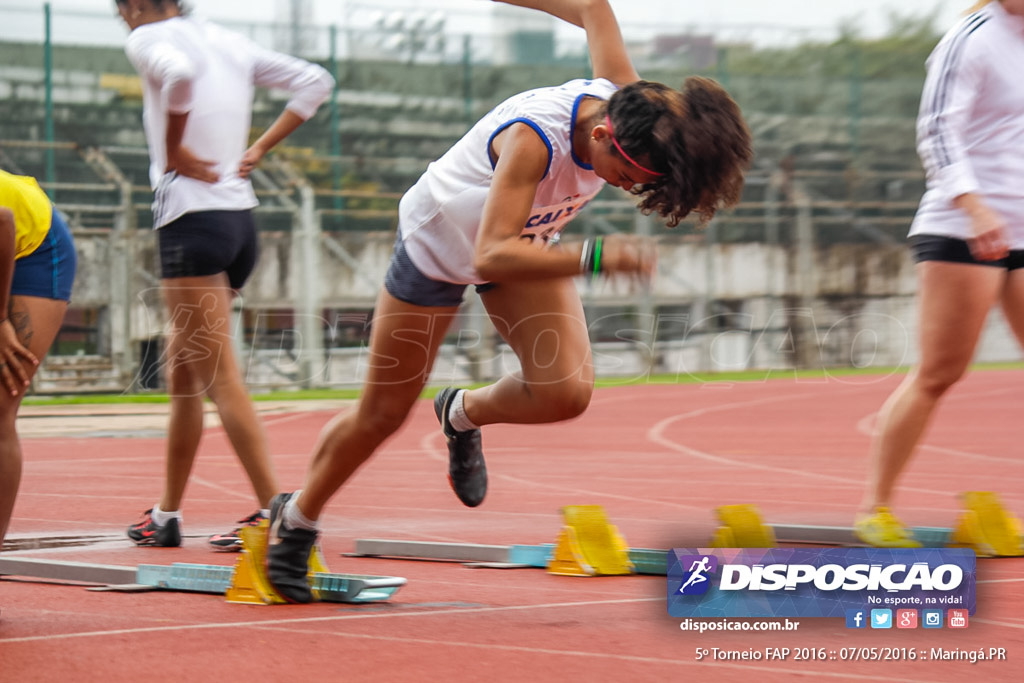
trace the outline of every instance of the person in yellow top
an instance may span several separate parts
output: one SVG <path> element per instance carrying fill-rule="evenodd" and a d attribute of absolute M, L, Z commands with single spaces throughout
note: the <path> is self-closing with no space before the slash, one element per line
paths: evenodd
<path fill-rule="evenodd" d="M 21 448 L 16 429 L 16 417 L 22 399 L 39 365 L 59 331 L 69 301 L 76 268 L 76 255 L 71 235 L 66 225 L 34 178 L 15 175 L 0 170 L 0 547 L 6 534 L 20 482 L 22 463 Z"/>

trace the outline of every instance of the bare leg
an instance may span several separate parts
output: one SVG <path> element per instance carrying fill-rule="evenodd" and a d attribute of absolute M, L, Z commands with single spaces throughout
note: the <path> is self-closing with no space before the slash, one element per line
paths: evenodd
<path fill-rule="evenodd" d="M 504 377 L 493 385 L 466 392 L 463 400 L 467 416 L 477 425 L 497 423 L 549 423 L 573 418 L 581 414 L 589 404 L 594 386 L 594 375 L 588 331 L 581 303 L 571 278 L 504 284 L 482 294 L 482 300 L 498 331 L 514 350 L 522 367 L 522 372 Z"/>
<path fill-rule="evenodd" d="M 188 311 L 183 307 L 171 310 L 171 332 L 168 339 L 166 375 L 170 400 L 170 406 L 165 449 L 165 483 L 159 506 L 163 511 L 176 511 L 180 508 L 203 432 L 203 406 L 204 392 L 197 376 L 188 363 L 177 362 L 187 347 L 185 325 L 174 316 L 195 315 L 195 311 Z"/>
<path fill-rule="evenodd" d="M 22 468 L 22 453 L 16 429 L 16 416 L 24 394 L 24 389 L 15 396 L 6 390 L 0 390 L 0 548 L 8 528 L 20 483 Z M 27 347 L 41 363 L 58 332 L 67 308 L 67 302 L 37 297 L 15 295 L 11 297 L 9 315 L 21 343 Z M 26 369 L 31 378 L 37 369 L 26 365 Z"/>
<path fill-rule="evenodd" d="M 1024 348 L 1024 269 L 1018 269 L 1009 272 L 1007 279 L 1002 291 L 1001 304 L 1005 317 L 1019 344 Z"/>
<path fill-rule="evenodd" d="M 383 290 L 379 296 L 373 319 L 368 361 L 369 372 L 355 410 L 336 416 L 322 432 L 316 446 L 304 486 L 296 504 L 305 517 L 316 520 L 331 497 L 373 453 L 383 442 L 401 427 L 427 381 L 439 347 L 457 311 L 457 307 L 422 307 L 402 302 Z"/>
<path fill-rule="evenodd" d="M 919 283 L 920 363 L 883 405 L 871 453 L 871 471 L 861 509 L 862 515 L 880 506 L 889 508 L 897 480 L 909 461 L 941 398 L 964 374 L 971 361 L 986 318 L 998 296 L 1006 275 L 1004 270 L 994 267 L 930 261 L 917 265 Z"/>
<path fill-rule="evenodd" d="M 213 276 L 165 279 L 163 286 L 172 327 L 169 345 L 168 376 L 171 395 L 171 410 L 167 448 L 167 476 L 160 507 L 168 511 L 179 510 L 203 431 L 203 395 L 209 396 L 215 405 L 228 438 L 251 482 L 261 508 L 267 508 L 278 487 L 270 459 L 266 436 L 244 384 L 232 343 L 230 308 L 233 294 L 223 273 Z"/>

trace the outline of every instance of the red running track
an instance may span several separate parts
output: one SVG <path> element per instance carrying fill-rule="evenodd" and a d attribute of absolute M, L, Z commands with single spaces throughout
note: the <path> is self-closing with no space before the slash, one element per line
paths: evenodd
<path fill-rule="evenodd" d="M 409 583 L 386 604 L 253 607 L 227 604 L 220 596 L 156 592 L 136 594 L 88 592 L 80 586 L 9 578 L 0 583 L 0 681 L 427 681 L 540 681 L 801 680 L 960 681 L 967 675 L 994 681 L 1018 681 L 1024 644 L 1024 559 L 982 560 L 979 564 L 978 610 L 967 630 L 849 631 L 840 619 L 804 619 L 796 632 L 687 633 L 666 613 L 664 577 L 561 578 L 539 570 L 470 569 L 459 564 L 342 557 L 359 537 L 507 545 L 553 543 L 560 526 L 559 508 L 571 504 L 601 504 L 632 547 L 705 546 L 715 527 L 713 507 L 729 503 L 757 503 L 770 523 L 848 525 L 859 501 L 873 416 L 900 376 L 692 385 L 650 385 L 600 389 L 586 415 L 570 423 L 547 426 L 491 426 L 484 431 L 492 488 L 481 508 L 464 509 L 447 487 L 445 447 L 428 402 L 422 401 L 404 429 L 339 493 L 322 521 L 324 551 L 333 572 L 407 576 Z M 182 549 L 136 549 L 122 536 L 124 528 L 157 499 L 162 473 L 162 440 L 111 434 L 109 425 L 100 437 L 26 439 L 25 474 L 8 541 L 66 536 L 91 538 L 87 545 L 14 551 L 4 555 L 126 565 L 184 562 L 231 565 L 234 557 L 206 552 L 203 539 L 252 511 L 251 493 L 222 433 L 212 429 L 204 441 L 184 509 L 186 541 Z M 960 384 L 944 403 L 902 487 L 896 510 L 909 525 L 953 526 L 960 490 L 996 490 L 1019 516 L 1024 510 L 1024 460 L 1020 459 L 1021 371 L 977 371 Z M 265 418 L 280 478 L 288 486 L 299 486 L 315 439 L 331 412 L 298 412 Z M 837 653 L 863 647 L 923 650 L 1005 647 L 1008 661 L 841 661 Z M 757 654 L 774 647 L 825 649 L 837 659 L 696 661 L 698 647 Z"/>

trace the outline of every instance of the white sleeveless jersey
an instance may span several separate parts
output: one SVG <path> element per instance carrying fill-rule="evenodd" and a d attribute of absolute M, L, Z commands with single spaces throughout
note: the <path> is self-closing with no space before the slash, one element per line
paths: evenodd
<path fill-rule="evenodd" d="M 572 151 L 572 135 L 580 102 L 587 96 L 605 100 L 618 89 L 606 79 L 585 80 L 578 79 L 559 86 L 531 90 L 508 99 L 486 115 L 441 158 L 430 164 L 421 178 L 402 198 L 399 209 L 399 231 L 409 257 L 421 272 L 432 279 L 459 284 L 480 284 L 484 282 L 474 268 L 475 241 L 495 169 L 489 153 L 492 139 L 513 123 L 524 123 L 534 129 L 549 149 L 549 165 L 537 189 L 531 213 L 522 230 L 522 237 L 543 248 L 603 187 L 604 181 L 594 173 L 591 166 L 582 162 Z"/>

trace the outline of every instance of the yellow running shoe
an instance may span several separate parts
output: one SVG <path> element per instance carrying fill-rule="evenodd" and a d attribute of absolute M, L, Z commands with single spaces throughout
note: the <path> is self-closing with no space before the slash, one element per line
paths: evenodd
<path fill-rule="evenodd" d="M 875 547 L 900 548 L 921 548 L 921 543 L 914 540 L 912 535 L 898 518 L 893 515 L 887 507 L 877 507 L 873 514 L 859 518 L 854 524 L 854 533 L 862 542 Z"/>

